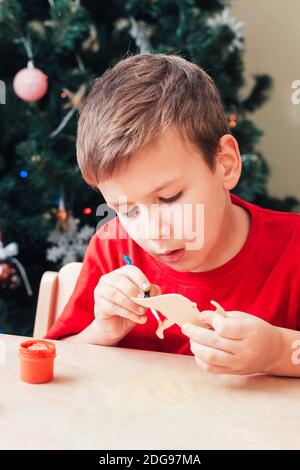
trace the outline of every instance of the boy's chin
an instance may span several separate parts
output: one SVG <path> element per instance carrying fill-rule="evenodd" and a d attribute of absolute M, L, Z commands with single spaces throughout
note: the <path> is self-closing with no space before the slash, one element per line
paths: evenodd
<path fill-rule="evenodd" d="M 199 250 L 185 250 L 185 256 L 183 260 L 175 266 L 176 265 L 172 266 L 175 270 L 182 272 L 200 272 L 204 270 L 200 268 L 204 262 L 203 258 L 199 255 Z"/>

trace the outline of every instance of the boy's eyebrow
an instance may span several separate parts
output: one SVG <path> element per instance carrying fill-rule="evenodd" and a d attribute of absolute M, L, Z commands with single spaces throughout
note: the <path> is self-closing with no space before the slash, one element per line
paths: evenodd
<path fill-rule="evenodd" d="M 147 195 L 145 196 L 150 196 L 150 195 L 160 191 L 162 189 L 177 181 L 177 178 L 165 182 L 161 184 L 153 190 Z M 115 202 L 110 202 L 109 204 L 112 206 L 117 206 L 119 207 L 127 204 L 130 205 L 134 204 L 128 201 L 123 203 Z"/>

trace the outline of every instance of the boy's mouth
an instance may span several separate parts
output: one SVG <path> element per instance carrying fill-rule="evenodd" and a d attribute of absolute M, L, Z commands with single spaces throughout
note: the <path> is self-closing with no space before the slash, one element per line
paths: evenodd
<path fill-rule="evenodd" d="M 165 262 L 168 263 L 174 263 L 179 261 L 182 257 L 185 251 L 185 248 L 181 248 L 181 249 L 174 250 L 165 252 L 166 253 L 156 254 L 156 255 L 160 260 Z"/>

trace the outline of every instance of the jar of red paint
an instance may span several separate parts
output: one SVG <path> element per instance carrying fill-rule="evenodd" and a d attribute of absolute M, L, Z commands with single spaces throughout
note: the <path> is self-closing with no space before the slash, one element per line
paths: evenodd
<path fill-rule="evenodd" d="M 20 344 L 19 350 L 20 366 L 20 379 L 25 382 L 35 384 L 50 382 L 53 378 L 54 368 L 54 359 L 56 356 L 56 348 L 54 343 L 49 341 L 32 339 L 24 341 Z"/>

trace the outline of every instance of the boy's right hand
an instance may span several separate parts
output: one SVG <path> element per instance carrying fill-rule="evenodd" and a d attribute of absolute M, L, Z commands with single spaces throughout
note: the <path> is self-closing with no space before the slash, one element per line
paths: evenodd
<path fill-rule="evenodd" d="M 94 309 L 96 329 L 99 331 L 99 335 L 104 338 L 105 344 L 115 344 L 120 340 L 137 324 L 145 324 L 148 318 L 145 314 L 146 308 L 138 306 L 129 297 L 144 297 L 144 292 L 149 291 L 150 296 L 161 294 L 161 288 L 157 285 L 151 284 L 142 271 L 137 267 L 133 265 L 125 265 L 109 273 L 102 275 L 95 289 L 94 294 L 95 305 Z"/>

